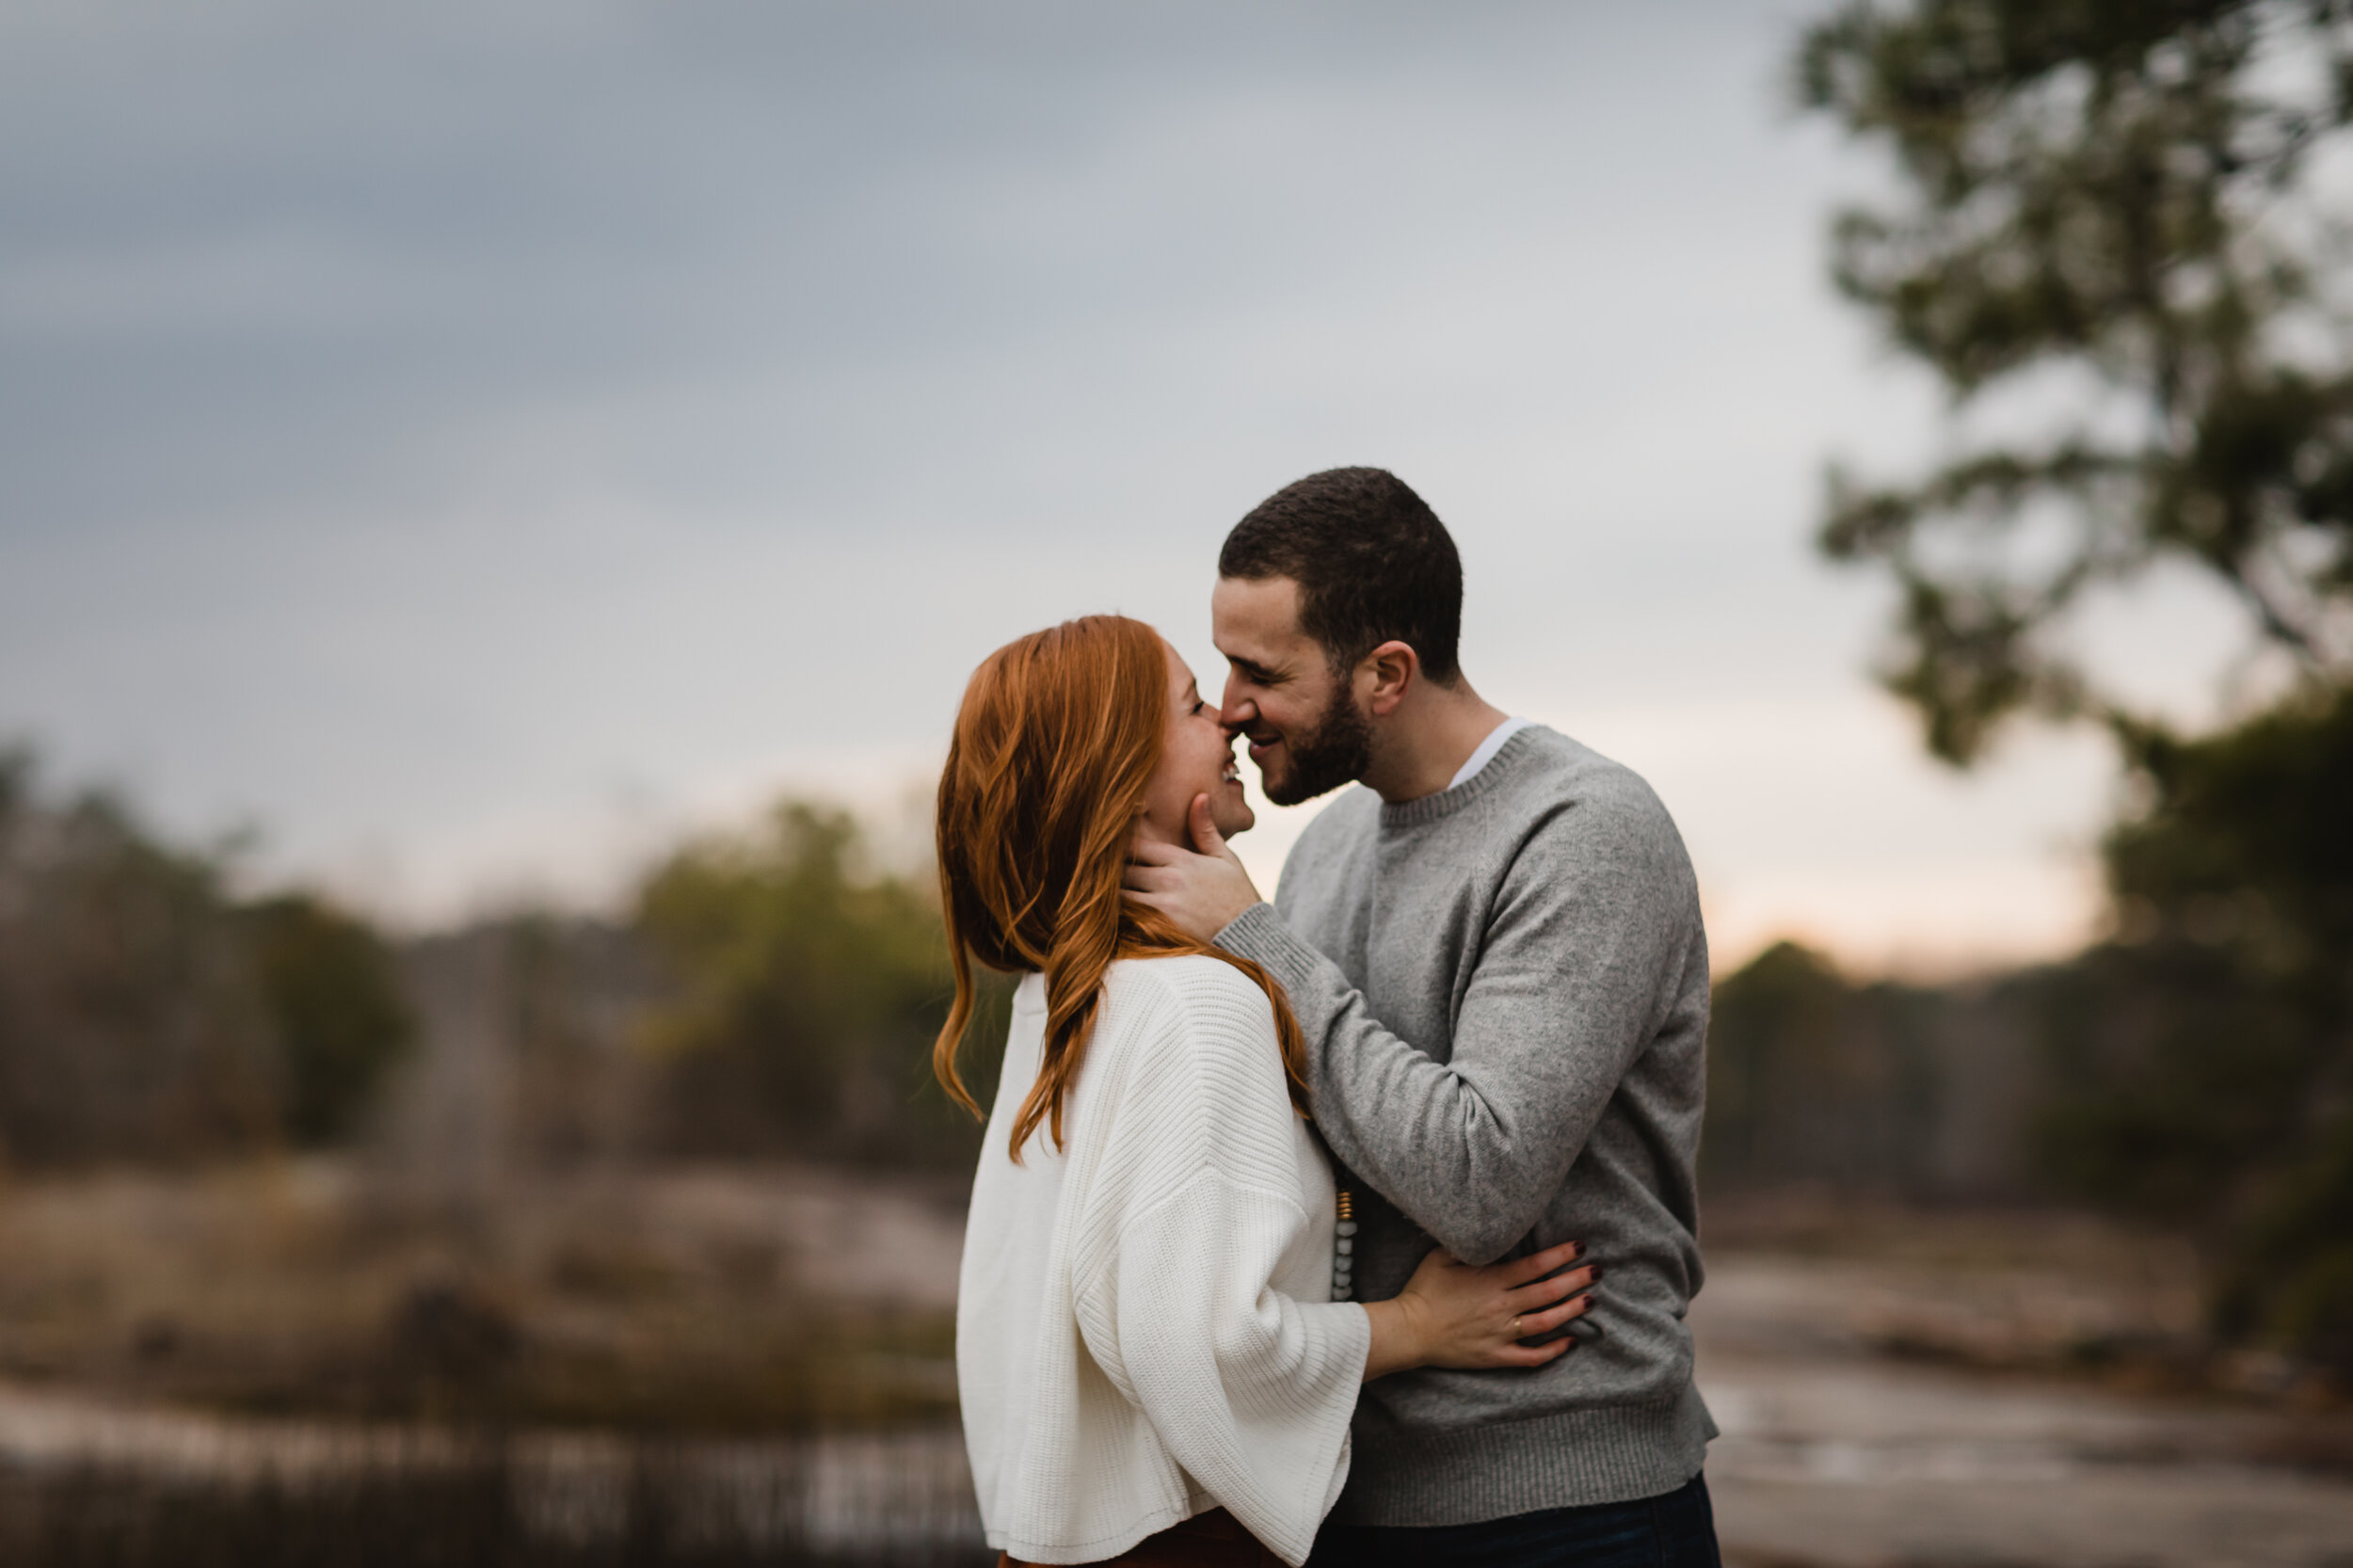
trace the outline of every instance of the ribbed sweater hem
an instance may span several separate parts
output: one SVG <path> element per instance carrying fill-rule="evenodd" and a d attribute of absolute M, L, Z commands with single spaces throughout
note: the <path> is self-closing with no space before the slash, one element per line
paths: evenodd
<path fill-rule="evenodd" d="M 1680 1396 L 1653 1403 L 1573 1410 L 1447 1432 L 1423 1429 L 1355 1430 L 1352 1475 L 1330 1522 L 1353 1526 L 1427 1527 L 1475 1524 L 1548 1509 L 1630 1501 L 1673 1492 L 1700 1473 L 1716 1427 L 1695 1387 L 1687 1385 Z"/>

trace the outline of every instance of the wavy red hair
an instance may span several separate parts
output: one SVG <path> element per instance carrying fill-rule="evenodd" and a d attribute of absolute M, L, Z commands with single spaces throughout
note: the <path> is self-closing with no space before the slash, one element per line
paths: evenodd
<path fill-rule="evenodd" d="M 972 676 L 959 711 L 937 795 L 937 862 L 955 985 L 952 1009 L 934 1048 L 934 1069 L 946 1093 L 978 1117 L 984 1113 L 956 1071 L 956 1053 L 974 1009 L 971 957 L 998 971 L 1044 973 L 1048 1010 L 1041 1069 L 1009 1132 L 1014 1160 L 1042 1121 L 1061 1146 L 1064 1100 L 1081 1065 L 1110 963 L 1122 958 L 1197 954 L 1216 957 L 1247 974 L 1269 997 L 1291 1097 L 1305 1115 L 1304 1040 L 1279 986 L 1258 965 L 1192 938 L 1165 917 L 1125 897 L 1122 883 L 1132 831 L 1164 745 L 1168 709 L 1164 643 L 1150 626 L 1120 616 L 1080 617 L 1016 640 L 988 656 Z"/>

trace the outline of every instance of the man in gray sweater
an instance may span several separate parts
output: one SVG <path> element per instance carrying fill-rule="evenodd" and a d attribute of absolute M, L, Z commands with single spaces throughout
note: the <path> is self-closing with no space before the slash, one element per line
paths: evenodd
<path fill-rule="evenodd" d="M 1128 887 L 1198 936 L 1263 965 L 1282 981 L 1305 1035 L 1316 1123 L 1359 1200 L 1353 1291 L 1361 1300 L 1394 1296 L 1433 1244 L 1481 1265 L 1578 1238 L 1607 1275 L 1573 1352 L 1534 1371 L 1421 1369 L 1368 1384 L 1355 1417 L 1353 1474 L 1318 1546 L 1317 1563 L 1579 1562 L 1716 1565 L 1716 1541 L 1701 1468 L 1714 1426 L 1694 1386 L 1686 1307 L 1701 1282 L 1694 1168 L 1703 1105 L 1709 972 L 1694 876 L 1673 820 L 1641 777 L 1559 733 L 1510 717 L 1478 697 L 1456 664 L 1463 579 L 1454 543 L 1420 497 L 1385 470 L 1342 468 L 1299 480 L 1253 510 L 1225 541 L 1213 603 L 1214 639 L 1229 663 L 1224 721 L 1248 742 L 1270 800 L 1292 805 L 1355 780 L 1302 835 L 1269 906 L 1195 803 L 1196 853 L 1140 846 Z"/>

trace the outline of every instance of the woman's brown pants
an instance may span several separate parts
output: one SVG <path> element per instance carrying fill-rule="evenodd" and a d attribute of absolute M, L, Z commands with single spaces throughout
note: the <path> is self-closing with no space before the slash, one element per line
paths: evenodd
<path fill-rule="evenodd" d="M 1104 1563 L 1146 1568 L 1284 1568 L 1281 1560 L 1252 1536 L 1228 1512 L 1221 1508 L 1193 1517 L 1143 1540 L 1126 1553 Z M 999 1568 L 1033 1568 L 1029 1564 L 1000 1553 Z"/>

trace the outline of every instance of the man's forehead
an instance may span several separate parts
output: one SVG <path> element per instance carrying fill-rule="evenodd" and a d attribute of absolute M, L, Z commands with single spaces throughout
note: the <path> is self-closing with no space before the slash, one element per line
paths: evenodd
<path fill-rule="evenodd" d="M 1212 615 L 1219 638 L 1251 643 L 1263 652 L 1283 651 L 1302 636 L 1298 623 L 1299 588 L 1296 581 L 1283 576 L 1257 579 L 1221 577 L 1212 594 Z M 1237 650 L 1220 644 L 1230 654 Z"/>

